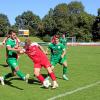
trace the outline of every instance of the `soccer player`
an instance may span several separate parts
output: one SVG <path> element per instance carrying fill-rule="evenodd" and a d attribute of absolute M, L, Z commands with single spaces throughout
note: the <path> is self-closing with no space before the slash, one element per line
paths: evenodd
<path fill-rule="evenodd" d="M 16 47 L 15 45 L 16 48 L 19 47 L 20 39 L 16 36 L 15 38 L 16 42 Z M 2 43 L 4 45 L 6 42 L 9 37 L 10 39 L 10 34 L 8 32 L 7 37 L 5 37 Z"/>
<path fill-rule="evenodd" d="M 67 49 L 67 40 L 65 36 L 65 34 L 62 34 L 61 38 L 60 36 L 60 43 L 62 43 Z"/>
<path fill-rule="evenodd" d="M 42 66 L 47 70 L 52 80 L 53 83 L 52 86 L 53 84 L 52 88 L 57 88 L 58 86 L 57 81 L 56 83 L 56 78 L 52 70 L 51 69 L 51 65 L 46 55 L 45 56 L 45 51 L 44 50 L 39 44 L 35 43 L 31 43 L 31 40 L 30 39 L 26 39 L 25 41 L 25 45 L 24 49 L 19 53 L 26 53 L 33 62 L 34 64 L 34 73 L 38 80 L 43 84 L 44 84 L 46 80 L 44 78 L 42 75 L 41 73 L 40 75 L 40 71 L 42 67 Z"/>
<path fill-rule="evenodd" d="M 50 50 L 51 57 L 50 62 L 51 60 L 52 67 L 51 67 L 53 70 L 57 63 L 61 64 L 63 67 L 63 76 L 62 76 L 64 80 L 68 80 L 68 77 L 66 76 L 68 68 L 67 69 L 67 65 L 66 58 L 67 60 L 66 55 L 66 47 L 61 43 L 60 42 L 59 38 L 60 40 L 60 36 L 58 35 L 54 35 L 52 39 L 52 43 L 50 43 L 47 49 L 46 54 L 48 54 L 48 50 Z M 48 76 L 47 79 L 49 78 Z"/>
<path fill-rule="evenodd" d="M 16 32 L 12 30 L 10 30 L 9 33 L 10 37 L 6 40 L 6 44 L 7 58 L 7 64 L 8 64 L 12 71 L 12 73 L 10 73 L 7 74 L 1 77 L 0 78 L 1 84 L 4 85 L 4 80 L 10 77 L 14 76 L 13 72 L 14 73 L 15 71 L 16 73 L 21 79 L 26 80 L 26 82 L 28 82 L 29 74 L 25 75 L 19 70 L 19 68 L 17 58 L 17 52 L 21 50 L 20 48 L 15 48 L 16 44 Z"/>
<path fill-rule="evenodd" d="M 19 48 L 20 46 L 19 47 L 20 41 L 20 39 L 16 36 L 15 38 L 16 42 L 16 46 L 13 48 Z M 10 34 L 8 33 L 6 37 L 4 39 L 2 43 L 2 46 L 4 46 L 8 38 L 10 38 Z M 18 60 L 19 56 L 17 53 L 17 58 Z M 7 57 L 7 52 L 6 54 L 6 59 Z M 6 62 L 7 64 L 7 61 Z"/>

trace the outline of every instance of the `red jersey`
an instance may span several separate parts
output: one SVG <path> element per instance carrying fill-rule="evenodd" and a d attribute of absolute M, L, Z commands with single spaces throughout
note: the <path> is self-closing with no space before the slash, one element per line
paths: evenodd
<path fill-rule="evenodd" d="M 29 47 L 25 46 L 25 53 L 31 58 L 34 63 L 37 63 L 41 65 L 46 66 L 51 66 L 49 61 L 47 57 L 40 49 L 38 44 L 36 43 L 32 43 Z M 48 65 L 46 65 L 46 64 L 47 64 Z"/>

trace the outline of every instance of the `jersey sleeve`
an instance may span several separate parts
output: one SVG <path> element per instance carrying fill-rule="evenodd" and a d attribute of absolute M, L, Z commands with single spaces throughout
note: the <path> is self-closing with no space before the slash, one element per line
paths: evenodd
<path fill-rule="evenodd" d="M 6 44 L 6 46 L 11 46 L 11 42 L 10 39 L 7 39 Z"/>
<path fill-rule="evenodd" d="M 31 44 L 31 46 L 35 46 L 33 45 L 39 46 L 39 44 L 35 42 Z"/>
<path fill-rule="evenodd" d="M 52 43 L 49 43 L 48 45 L 48 49 L 50 49 L 52 47 Z"/>
<path fill-rule="evenodd" d="M 63 50 L 63 52 L 66 48 L 62 43 L 61 46 Z"/>

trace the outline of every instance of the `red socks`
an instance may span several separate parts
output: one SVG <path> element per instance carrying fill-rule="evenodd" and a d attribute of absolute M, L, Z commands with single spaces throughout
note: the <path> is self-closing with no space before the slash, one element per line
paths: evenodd
<path fill-rule="evenodd" d="M 38 79 L 42 84 L 44 80 L 44 77 L 40 74 L 41 75 L 37 76 Z"/>
<path fill-rule="evenodd" d="M 54 73 L 52 72 L 48 74 L 50 75 L 50 76 L 53 81 L 57 80 L 56 79 L 56 77 Z"/>

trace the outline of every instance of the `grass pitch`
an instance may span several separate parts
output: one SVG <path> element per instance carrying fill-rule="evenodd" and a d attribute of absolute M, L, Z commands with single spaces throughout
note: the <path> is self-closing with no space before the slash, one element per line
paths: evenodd
<path fill-rule="evenodd" d="M 66 81 L 62 79 L 62 69 L 61 65 L 58 64 L 55 69 L 55 73 L 59 84 L 59 88 L 52 90 L 51 88 L 47 89 L 41 88 L 40 82 L 39 84 L 37 80 L 33 75 L 33 64 L 31 60 L 25 55 L 21 55 L 19 59 L 19 64 L 20 68 L 25 74 L 27 73 L 31 74 L 30 75 L 29 83 L 28 84 L 21 80 L 16 76 L 12 78 L 9 79 L 8 78 L 5 86 L 0 85 L 0 100 L 47 100 L 51 98 L 51 100 L 52 100 L 52 98 L 68 92 L 73 91 L 80 88 L 80 87 L 84 87 L 91 84 L 98 82 L 100 82 L 100 47 L 91 47 L 86 46 L 82 47 L 69 47 L 67 57 L 68 55 L 68 73 L 69 81 Z M 91 87 L 78 91 L 77 92 L 66 95 L 59 98 L 53 99 L 56 100 L 100 100 L 100 84 L 98 84 Z M 0 51 L 0 75 L 4 75 L 6 73 L 10 72 L 10 71 L 9 67 L 6 66 L 5 57 L 5 48 L 1 48 Z M 43 68 L 41 72 L 44 75 L 48 74 L 47 73 Z"/>

